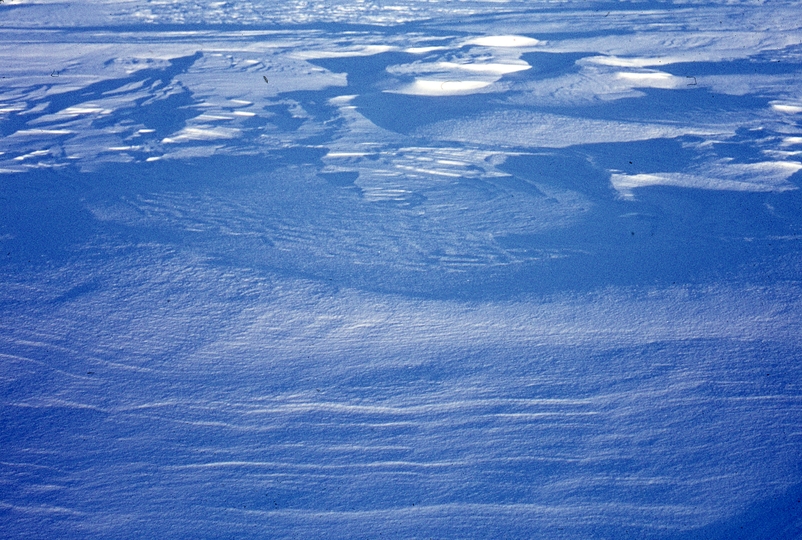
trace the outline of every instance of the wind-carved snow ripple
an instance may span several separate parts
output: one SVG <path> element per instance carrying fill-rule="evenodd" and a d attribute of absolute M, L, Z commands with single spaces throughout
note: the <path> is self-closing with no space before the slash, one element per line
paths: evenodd
<path fill-rule="evenodd" d="M 513 234 L 532 234 L 571 223 L 582 214 L 583 197 L 571 192 L 544 193 L 530 183 L 496 171 L 488 161 L 493 155 L 468 149 L 415 147 L 395 149 L 384 146 L 374 150 L 376 156 L 354 157 L 330 153 L 322 172 L 357 171 L 358 177 L 352 186 L 332 186 L 312 167 L 289 167 L 270 172 L 232 177 L 223 185 L 187 186 L 188 191 L 162 191 L 129 196 L 109 206 L 108 202 L 88 204 L 96 218 L 165 231 L 178 242 L 207 246 L 212 254 L 226 253 L 273 265 L 301 267 L 313 272 L 336 265 L 340 268 L 354 265 L 411 271 L 434 270 L 438 272 L 493 267 L 564 256 L 559 249 L 521 251 L 498 244 L 495 237 Z"/>
<path fill-rule="evenodd" d="M 302 528 L 327 524 L 339 536 L 372 513 L 385 518 L 384 525 L 397 529 L 402 521 L 426 529 L 459 519 L 476 526 L 491 514 L 502 525 L 538 538 L 557 525 L 578 536 L 596 527 L 621 523 L 656 536 L 702 525 L 727 512 L 735 493 L 763 492 L 771 486 L 746 484 L 744 470 L 789 466 L 800 437 L 792 429 L 802 412 L 802 395 L 782 385 L 795 384 L 793 373 L 779 374 L 780 381 L 765 381 L 770 361 L 752 367 L 757 349 L 770 356 L 778 354 L 778 345 L 736 343 L 725 340 L 661 343 L 604 352 L 563 348 L 447 351 L 436 346 L 411 362 L 382 352 L 382 340 L 374 340 L 374 355 L 357 350 L 335 350 L 327 357 L 273 355 L 268 341 L 259 360 L 252 356 L 259 347 L 244 334 L 220 341 L 211 348 L 177 360 L 170 373 L 142 374 L 136 379 L 103 376 L 118 392 L 101 404 L 87 391 L 81 403 L 54 397 L 27 401 L 27 414 L 73 411 L 70 422 L 83 422 L 81 414 L 101 415 L 104 420 L 83 431 L 97 443 L 92 453 L 99 459 L 137 448 L 140 465 L 114 459 L 98 479 L 96 470 L 70 467 L 72 511 L 79 517 L 98 489 L 113 501 L 144 477 L 162 479 L 149 490 L 150 502 L 138 501 L 141 511 L 155 511 L 176 490 L 213 499 L 185 508 L 186 518 L 207 525 L 246 514 L 263 533 L 277 531 L 291 522 Z M 239 488 L 219 499 L 214 488 L 234 482 Z M 125 441 L 113 436 L 121 430 L 149 435 Z M 6 458 L 18 467 L 37 462 L 14 455 Z M 180 524 L 184 518 L 172 513 L 164 518 Z M 710 500 L 710 491 L 733 494 Z M 69 454 L 73 446 L 61 444 L 60 455 Z"/>

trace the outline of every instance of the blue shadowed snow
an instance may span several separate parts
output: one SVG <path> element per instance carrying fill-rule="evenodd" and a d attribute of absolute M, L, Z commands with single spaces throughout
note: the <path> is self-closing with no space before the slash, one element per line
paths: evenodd
<path fill-rule="evenodd" d="M 756 5 L 666 3 L 398 2 L 324 1 L 312 7 L 301 3 L 83 2 L 48 6 L 7 1 L 0 5 L 1 43 L 16 54 L 0 61 L 0 534 L 12 538 L 262 538 L 793 539 L 802 535 L 802 340 L 802 103 L 799 7 L 790 2 Z"/>

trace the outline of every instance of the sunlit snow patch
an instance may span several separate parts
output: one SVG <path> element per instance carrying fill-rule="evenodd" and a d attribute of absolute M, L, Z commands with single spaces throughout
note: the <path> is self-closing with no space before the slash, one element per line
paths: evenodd
<path fill-rule="evenodd" d="M 665 72 L 655 71 L 647 72 L 619 72 L 615 75 L 618 79 L 622 79 L 631 83 L 635 87 L 668 88 L 674 88 L 681 85 L 684 86 L 687 84 L 684 78 L 677 77 Z"/>
<path fill-rule="evenodd" d="M 634 199 L 633 189 L 643 187 L 659 185 L 712 190 L 764 192 L 797 190 L 792 183 L 788 182 L 788 178 L 802 168 L 802 164 L 795 162 L 784 162 L 780 161 L 745 164 L 731 164 L 724 162 L 717 162 L 694 173 L 659 173 L 630 175 L 618 173 L 611 174 L 611 183 L 623 198 Z"/>
<path fill-rule="evenodd" d="M 66 108 L 59 114 L 66 115 L 96 114 L 111 114 L 113 110 L 101 107 L 88 105 L 84 104 L 84 106 L 73 106 Z"/>
<path fill-rule="evenodd" d="M 39 151 L 34 151 L 24 155 L 18 156 L 13 159 L 16 161 L 22 161 L 30 158 L 44 156 L 50 154 L 50 150 L 37 150 Z"/>
<path fill-rule="evenodd" d="M 417 79 L 414 83 L 405 87 L 398 91 L 398 93 L 414 95 L 451 95 L 471 93 L 491 85 L 493 82 L 482 81 L 448 80 L 449 81 Z"/>
<path fill-rule="evenodd" d="M 174 143 L 191 140 L 205 140 L 230 139 L 238 137 L 241 133 L 239 129 L 225 128 L 185 128 L 174 136 L 165 138 L 162 143 Z"/>
<path fill-rule="evenodd" d="M 468 43 L 481 46 L 492 47 L 529 47 L 538 45 L 542 42 L 536 39 L 523 36 L 513 35 L 499 35 L 495 36 L 487 36 L 470 40 Z"/>
<path fill-rule="evenodd" d="M 435 64 L 435 66 L 444 70 L 461 70 L 479 73 L 504 74 L 527 70 L 531 68 L 529 64 L 524 62 L 512 64 L 508 63 L 467 63 L 440 62 Z"/>
<path fill-rule="evenodd" d="M 388 69 L 389 73 L 402 75 L 417 74 L 424 76 L 415 78 L 415 82 L 392 91 L 396 93 L 415 95 L 447 95 L 471 93 L 485 88 L 498 81 L 502 75 L 530 69 L 530 65 L 525 62 L 512 62 L 500 63 L 482 62 L 470 63 L 440 62 L 417 63 L 392 66 Z M 472 80 L 466 80 L 460 72 L 467 72 L 472 74 Z"/>
<path fill-rule="evenodd" d="M 802 112 L 802 104 L 796 103 L 790 103 L 772 102 L 771 107 L 776 111 L 785 113 L 794 114 Z"/>
<path fill-rule="evenodd" d="M 440 50 L 448 50 L 448 47 L 438 46 L 432 46 L 428 47 L 412 47 L 404 49 L 404 52 L 411 54 L 424 54 Z"/>
<path fill-rule="evenodd" d="M 582 59 L 580 62 L 582 64 L 586 63 L 600 65 L 616 67 L 641 68 L 658 65 L 665 65 L 680 61 L 680 59 L 667 57 L 654 57 L 650 58 L 646 57 L 623 58 L 615 56 L 595 56 Z"/>
<path fill-rule="evenodd" d="M 331 58 L 342 58 L 364 56 L 370 56 L 396 50 L 397 47 L 381 45 L 368 45 L 366 46 L 343 51 L 325 50 L 312 50 L 299 53 L 292 55 L 298 58 L 307 60 Z"/>
<path fill-rule="evenodd" d="M 13 135 L 17 136 L 32 135 L 68 135 L 74 133 L 72 130 L 62 129 L 26 129 L 15 132 Z"/>
<path fill-rule="evenodd" d="M 439 140 L 447 140 L 491 145 L 556 148 L 585 144 L 637 141 L 659 138 L 671 138 L 690 134 L 699 135 L 716 134 L 716 130 L 663 123 L 630 122 L 601 120 L 542 113 L 535 113 L 523 110 L 508 110 L 437 122 L 419 129 L 418 134 Z"/>

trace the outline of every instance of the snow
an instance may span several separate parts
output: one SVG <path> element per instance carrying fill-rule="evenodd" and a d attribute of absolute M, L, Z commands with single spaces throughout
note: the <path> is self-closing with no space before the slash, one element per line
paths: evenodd
<path fill-rule="evenodd" d="M 802 105 L 789 104 L 785 103 L 772 103 L 772 109 L 785 113 L 794 114 L 802 112 Z"/>
<path fill-rule="evenodd" d="M 732 164 L 727 161 L 723 161 L 696 174 L 678 173 L 646 174 L 627 175 L 623 174 L 611 174 L 611 182 L 614 188 L 626 197 L 632 198 L 634 188 L 651 185 L 665 185 L 701 189 L 747 191 L 782 191 L 799 189 L 787 179 L 802 168 L 802 164 L 795 162 L 764 162 L 745 164 Z"/>
<path fill-rule="evenodd" d="M 467 43 L 488 47 L 531 47 L 540 44 L 540 41 L 526 36 L 504 35 L 500 35 L 496 36 L 489 36 L 472 39 Z"/>
<path fill-rule="evenodd" d="M 13 53 L 0 60 L 0 288 L 0 531 L 12 538 L 647 538 L 662 539 L 797 538 L 802 534 L 799 448 L 802 444 L 802 248 L 801 10 L 797 2 L 598 2 L 338 0 L 264 2 L 128 1 L 37 2 L 7 0 L 0 5 L 0 43 Z"/>
<path fill-rule="evenodd" d="M 399 93 L 415 95 L 428 95 L 432 96 L 439 95 L 449 95 L 464 94 L 487 87 L 493 83 L 482 81 L 446 80 L 432 80 L 416 79 L 413 84 L 399 91 Z"/>

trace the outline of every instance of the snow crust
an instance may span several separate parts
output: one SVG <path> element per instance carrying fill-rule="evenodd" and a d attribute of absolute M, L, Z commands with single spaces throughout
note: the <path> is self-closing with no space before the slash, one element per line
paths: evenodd
<path fill-rule="evenodd" d="M 0 5 L 2 57 L 0 89 L 0 531 L 12 538 L 647 538 L 666 539 L 799 538 L 802 350 L 802 172 L 802 18 L 796 2 L 601 2 L 338 0 L 269 2 L 125 1 L 40 2 L 7 0 Z"/>

